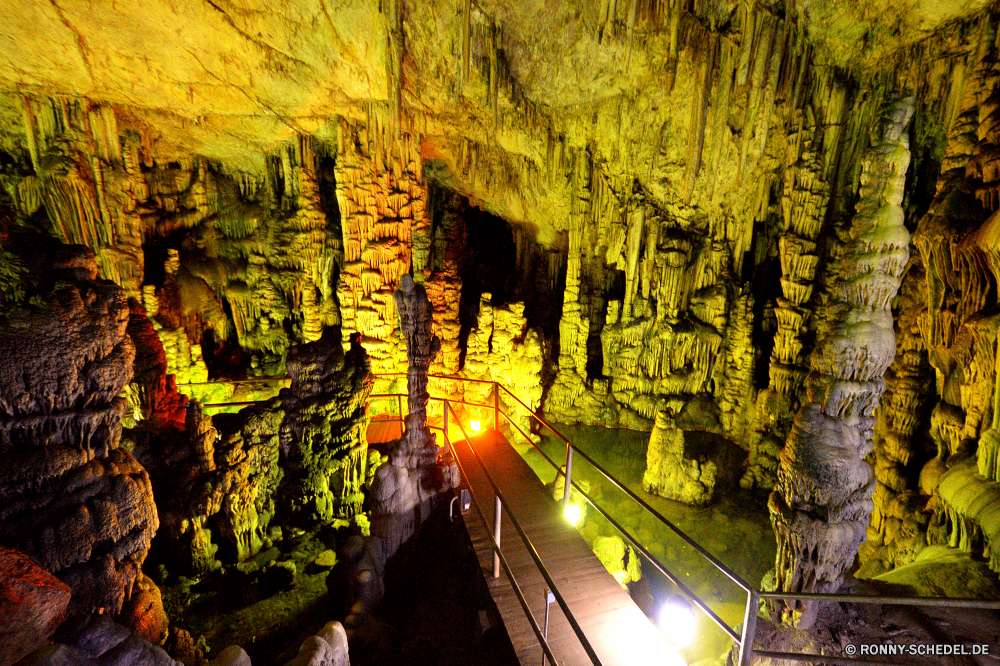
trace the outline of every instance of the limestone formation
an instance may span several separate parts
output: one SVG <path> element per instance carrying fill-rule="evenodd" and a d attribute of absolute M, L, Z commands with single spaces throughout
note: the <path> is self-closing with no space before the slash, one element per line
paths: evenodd
<path fill-rule="evenodd" d="M 528 328 L 523 303 L 512 303 L 500 306 L 493 306 L 491 293 L 484 293 L 481 297 L 476 326 L 469 331 L 465 361 L 461 376 L 472 379 L 498 382 L 532 410 L 540 407 L 543 389 L 540 378 L 544 361 L 539 331 Z M 499 396 L 499 406 L 518 429 L 529 437 L 538 427 L 537 422 L 507 391 L 501 390 Z M 474 383 L 462 383 L 462 397 L 469 402 L 488 405 L 494 405 L 494 389 L 490 384 Z M 492 418 L 492 409 L 488 408 L 469 408 L 468 417 L 479 419 L 487 428 Z M 523 437 L 501 416 L 501 429 L 513 443 L 525 444 Z"/>
<path fill-rule="evenodd" d="M 863 573 L 873 574 L 890 567 L 908 564 L 926 544 L 944 541 L 974 552 L 977 541 L 956 536 L 981 529 L 967 509 L 967 494 L 961 508 L 950 504 L 957 497 L 954 476 L 947 493 L 939 492 L 941 482 L 951 471 L 966 467 L 975 454 L 983 477 L 994 479 L 997 417 L 996 322 L 988 295 L 997 274 L 992 210 L 996 207 L 992 147 L 995 142 L 994 91 L 998 82 L 996 45 L 984 45 L 971 59 L 965 87 L 953 102 L 955 119 L 949 130 L 934 196 L 913 237 L 918 252 L 904 281 L 896 327 L 900 330 L 897 360 L 887 375 L 887 409 L 880 414 L 875 453 L 877 484 L 868 543 L 862 551 Z M 927 434 L 934 447 L 922 444 Z"/>
<path fill-rule="evenodd" d="M 381 563 L 417 521 L 417 508 L 457 481 L 432 432 L 444 412 L 427 394 L 491 405 L 498 381 L 528 406 L 498 391 L 510 440 L 541 437 L 529 410 L 565 423 L 652 431 L 647 487 L 707 502 L 712 467 L 683 458 L 684 432 L 710 433 L 747 451 L 740 498 L 766 489 L 779 542 L 776 581 L 787 590 L 834 590 L 864 537 L 861 576 L 908 563 L 932 540 L 986 555 L 993 510 L 976 503 L 1000 481 L 1000 147 L 1000 74 L 996 6 L 977 0 L 847 3 L 575 2 L 382 2 L 146 0 L 142 3 L 27 0 L 8 3 L 0 51 L 0 544 L 17 546 L 71 583 L 81 610 L 154 603 L 139 570 L 160 514 L 157 564 L 198 576 L 269 550 L 275 520 L 306 527 L 371 508 L 388 536 L 361 549 Z M 364 446 L 369 395 L 400 392 L 405 371 L 410 395 L 403 439 L 385 453 Z M 899 91 L 914 91 L 913 124 L 890 120 L 869 152 L 869 130 Z M 350 575 L 366 605 L 379 597 L 377 567 L 367 561 Z M 449 417 L 491 426 L 490 406 L 456 408 Z M 88 248 L 92 258 L 72 257 L 39 237 Z M 787 618 L 808 625 L 811 609 L 792 607 Z M 909 261 L 904 229 L 913 229 L 918 258 Z M 315 640 L 303 661 L 328 659 Z M 218 403 L 258 402 L 240 414 Z M 430 372 L 477 382 L 427 379 Z M 914 165 L 904 183 L 908 140 Z"/>
<path fill-rule="evenodd" d="M 782 274 L 781 281 L 782 297 L 777 298 L 774 310 L 777 327 L 774 337 L 769 368 L 769 386 L 757 397 L 757 436 L 751 440 L 749 466 L 740 482 L 745 487 L 759 487 L 770 489 L 774 486 L 780 446 L 787 436 L 807 371 L 804 335 L 807 331 L 812 315 L 810 303 L 818 265 L 817 241 L 821 231 L 829 199 L 829 186 L 822 178 L 818 155 L 811 141 L 807 141 L 798 162 L 786 173 L 781 203 L 781 235 L 777 241 Z"/>
<path fill-rule="evenodd" d="M 1000 572 L 1000 557 L 997 552 L 1000 541 L 1000 483 L 977 476 L 975 465 L 968 461 L 954 467 L 943 474 L 935 491 L 936 509 L 928 530 L 928 541 L 933 544 L 943 544 L 983 558 L 994 572 Z"/>
<path fill-rule="evenodd" d="M 284 414 L 279 431 L 282 465 L 286 478 L 279 492 L 286 509 L 294 515 L 302 513 L 325 522 L 339 515 L 352 515 L 360 511 L 363 498 L 361 487 L 366 479 L 368 457 L 366 435 L 368 424 L 367 399 L 373 387 L 369 360 L 365 349 L 354 339 L 350 348 L 345 354 L 336 339 L 337 329 L 327 329 L 320 340 L 289 350 L 287 364 L 292 380 L 291 385 L 279 393 L 275 407 Z"/>
<path fill-rule="evenodd" d="M 643 477 L 643 489 L 654 494 L 695 506 L 702 506 L 709 503 L 713 499 L 716 477 L 716 463 L 709 461 L 700 461 L 684 457 L 684 433 L 675 423 L 674 418 L 665 411 L 659 411 L 657 415 L 655 424 L 650 436 L 647 454 L 647 467 Z"/>
<path fill-rule="evenodd" d="M 400 330 L 406 345 L 408 364 L 407 374 L 408 388 L 407 411 L 403 436 L 390 452 L 390 462 L 396 467 L 412 469 L 435 462 L 439 451 L 435 437 L 427 426 L 428 372 L 431 362 L 440 350 L 440 339 L 432 333 L 433 312 L 424 287 L 415 283 L 410 276 L 404 275 L 394 296 L 397 310 L 399 314 Z"/>
<path fill-rule="evenodd" d="M 637 581 L 642 577 L 642 573 L 639 555 L 632 546 L 625 543 L 620 537 L 612 536 L 608 537 L 599 537 L 594 540 L 593 549 L 598 558 L 608 571 L 623 585 Z"/>
<path fill-rule="evenodd" d="M 909 234 L 905 229 L 900 205 L 910 156 L 905 129 L 913 113 L 913 99 L 906 99 L 892 106 L 873 133 L 873 146 L 864 159 L 859 202 L 854 219 L 845 234 L 843 247 L 831 271 L 830 296 L 806 383 L 808 401 L 799 409 L 781 457 L 776 486 L 768 504 L 779 547 L 776 559 L 777 587 L 788 592 L 836 592 L 865 535 L 875 484 L 874 469 L 863 459 L 873 448 L 876 409 L 885 387 L 883 375 L 896 354 L 890 305 L 899 288 L 900 277 L 908 259 Z M 787 623 L 802 627 L 813 625 L 816 603 L 792 602 L 780 611 Z"/>
<path fill-rule="evenodd" d="M 277 510 L 274 496 L 284 473 L 279 466 L 278 434 L 281 415 L 263 410 L 249 410 L 234 431 L 219 433 L 196 400 L 188 405 L 186 431 L 172 435 L 139 430 L 136 434 L 135 454 L 153 471 L 152 480 L 161 516 L 163 540 L 171 556 L 168 566 L 176 573 L 199 576 L 220 567 L 223 562 L 231 564 L 255 555 L 264 547 L 269 524 Z"/>
<path fill-rule="evenodd" d="M 196 400 L 189 404 L 184 432 L 173 436 L 140 431 L 135 451 L 154 471 L 153 483 L 161 509 L 164 532 L 181 570 L 201 574 L 225 564 L 245 561 L 270 545 L 269 526 L 278 513 L 287 521 L 330 521 L 335 517 L 359 513 L 364 499 L 362 488 L 369 480 L 367 443 L 364 438 L 368 423 L 366 400 L 373 386 L 367 354 L 358 344 L 344 354 L 337 328 L 330 328 L 318 341 L 290 348 L 286 364 L 292 376 L 291 385 L 280 392 L 279 396 L 223 419 L 211 419 Z"/>
<path fill-rule="evenodd" d="M 369 124 L 360 126 L 341 120 L 337 129 L 336 195 L 340 213 L 343 239 L 343 256 L 338 294 L 345 343 L 354 332 L 363 335 L 362 341 L 372 358 L 374 372 L 381 373 L 401 371 L 406 367 L 400 348 L 400 337 L 393 295 L 403 276 L 410 271 L 413 240 L 427 224 L 425 209 L 426 193 L 422 182 L 417 147 L 408 139 L 401 142 L 393 142 L 385 115 L 372 114 Z"/>
<path fill-rule="evenodd" d="M 6 460 L 0 475 L 0 544 L 22 551 L 70 586 L 73 592 L 71 610 L 84 611 L 105 608 L 116 614 L 130 594 L 159 522 L 147 471 L 121 445 L 121 423 L 126 401 L 120 395 L 131 377 L 134 348 L 125 331 L 130 317 L 123 290 L 109 281 L 98 280 L 94 252 L 78 246 L 62 247 L 51 241 L 45 254 L 39 253 L 47 244 L 37 237 L 11 228 L 3 237 L 5 252 L 16 248 L 23 271 L 18 288 L 24 300 L 7 303 L 0 324 L 0 447 Z"/>
<path fill-rule="evenodd" d="M 440 449 L 436 443 L 436 437 L 427 426 L 427 373 L 429 365 L 440 348 L 440 342 L 432 332 L 432 310 L 424 288 L 414 282 L 408 275 L 404 275 L 395 296 L 403 338 L 407 343 L 407 353 L 410 363 L 407 375 L 409 387 L 408 405 L 409 409 L 402 437 L 390 447 L 388 462 L 377 470 L 371 489 L 374 515 L 404 514 L 456 484 L 454 464 L 449 469 L 437 463 Z"/>
<path fill-rule="evenodd" d="M 326 624 L 321 631 L 307 639 L 302 643 L 296 657 L 284 665 L 286 666 L 351 666 L 348 651 L 348 637 L 341 623 L 336 621 L 331 621 Z"/>
<path fill-rule="evenodd" d="M 371 538 L 358 547 L 348 559 L 355 563 L 362 560 L 361 549 L 373 563 L 370 574 L 364 574 L 365 567 L 356 570 L 352 598 L 363 600 L 364 611 L 371 610 L 381 597 L 380 591 L 382 566 L 428 515 L 431 503 L 435 498 L 459 484 L 459 473 L 456 463 L 437 460 L 441 451 L 427 425 L 427 372 L 431 362 L 440 349 L 440 343 L 432 330 L 432 308 L 424 288 L 414 282 L 410 276 L 404 275 L 394 297 L 400 317 L 399 328 L 407 345 L 409 394 L 408 399 L 409 411 L 402 437 L 390 445 L 388 460 L 376 471 L 370 490 L 373 521 Z"/>

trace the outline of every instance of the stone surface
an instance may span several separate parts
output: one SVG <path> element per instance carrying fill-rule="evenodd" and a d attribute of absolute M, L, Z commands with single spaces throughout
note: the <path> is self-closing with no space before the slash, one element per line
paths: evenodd
<path fill-rule="evenodd" d="M 51 574 L 38 566 L 22 553 L 15 550 L 0 547 L 0 632 L 0 666 L 10 666 L 35 650 L 47 644 L 64 617 L 70 598 L 70 589 Z"/>
<path fill-rule="evenodd" d="M 169 630 L 169 620 L 164 609 L 161 592 L 154 582 L 144 574 L 140 573 L 136 578 L 129 598 L 124 605 L 116 621 L 130 628 L 138 636 L 155 645 L 163 646 L 167 639 Z"/>
<path fill-rule="evenodd" d="M 696 506 L 703 506 L 713 499 L 716 477 L 716 463 L 709 461 L 701 461 L 685 458 L 684 433 L 676 424 L 673 417 L 661 410 L 657 415 L 647 451 L 647 468 L 643 478 L 643 489 L 648 492 Z"/>
<path fill-rule="evenodd" d="M 117 613 L 130 592 L 158 524 L 149 476 L 128 451 L 120 447 L 121 422 L 125 401 L 119 396 L 131 377 L 134 349 L 126 331 L 130 314 L 121 287 L 95 278 L 98 271 L 92 250 L 81 247 L 63 247 L 20 230 L 11 230 L 4 246 L 21 253 L 26 270 L 20 283 L 31 299 L 11 307 L 0 323 L 0 442 L 7 463 L 0 475 L 0 544 L 23 551 L 70 586 L 72 612 L 105 608 Z"/>
<path fill-rule="evenodd" d="M 864 161 L 859 202 L 839 256 L 830 268 L 829 295 L 806 382 L 807 400 L 798 411 L 781 455 L 776 485 L 768 504 L 777 539 L 776 574 L 778 588 L 788 592 L 832 592 L 839 589 L 845 571 L 850 567 L 865 536 L 876 480 L 872 466 L 863 459 L 874 447 L 875 411 L 885 387 L 884 373 L 893 360 L 896 350 L 890 305 L 900 286 L 900 277 L 909 257 L 909 234 L 903 225 L 903 187 L 910 158 L 908 137 L 904 133 L 913 113 L 913 99 L 904 99 L 888 109 L 873 132 L 873 144 Z M 780 603 L 780 616 L 789 624 L 809 628 L 815 620 L 818 605 L 806 602 Z"/>
<path fill-rule="evenodd" d="M 59 628 L 55 638 L 61 646 L 39 663 L 54 666 L 61 664 L 68 666 L 89 666 L 92 662 L 105 666 L 181 666 L 163 650 L 118 624 L 114 623 L 108 615 L 91 614 L 72 617 Z M 62 655 L 70 658 L 62 662 Z"/>
<path fill-rule="evenodd" d="M 216 657 L 210 663 L 211 666 L 252 666 L 250 658 L 244 650 L 238 646 L 230 646 L 225 649 Z"/>

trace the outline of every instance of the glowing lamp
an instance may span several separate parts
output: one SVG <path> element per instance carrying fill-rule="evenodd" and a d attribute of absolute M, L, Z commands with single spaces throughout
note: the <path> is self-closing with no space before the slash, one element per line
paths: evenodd
<path fill-rule="evenodd" d="M 684 598 L 678 595 L 674 595 L 667 600 L 659 612 L 657 624 L 661 632 L 674 649 L 680 650 L 688 646 L 694 638 L 696 623 L 694 611 L 690 603 Z"/>
<path fill-rule="evenodd" d="M 577 526 L 583 517 L 583 512 L 581 507 L 576 504 L 568 504 L 564 510 L 564 517 L 571 526 Z"/>
<path fill-rule="evenodd" d="M 477 419 L 478 420 L 470 420 L 470 427 L 473 432 L 479 432 L 481 428 L 481 421 Z"/>

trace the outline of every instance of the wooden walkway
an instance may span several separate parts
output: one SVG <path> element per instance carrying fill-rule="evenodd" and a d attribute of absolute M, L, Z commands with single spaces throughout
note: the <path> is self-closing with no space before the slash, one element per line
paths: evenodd
<path fill-rule="evenodd" d="M 512 513 L 527 534 L 567 604 L 604 666 L 681 665 L 685 663 L 632 600 L 628 593 L 606 570 L 577 531 L 563 519 L 561 509 L 527 464 L 502 435 L 489 431 L 472 438 L 471 443 L 482 458 L 508 504 L 502 526 L 501 548 L 539 626 L 543 627 L 546 583 L 508 517 Z M 453 449 L 468 476 L 467 480 L 490 526 L 485 526 L 474 508 L 465 514 L 464 519 L 490 589 L 522 666 L 542 666 L 542 650 L 504 571 L 497 580 L 492 577 L 492 555 L 491 540 L 494 492 L 467 441 L 453 441 Z M 592 664 L 557 602 L 550 605 L 549 643 L 560 665 L 571 666 Z"/>

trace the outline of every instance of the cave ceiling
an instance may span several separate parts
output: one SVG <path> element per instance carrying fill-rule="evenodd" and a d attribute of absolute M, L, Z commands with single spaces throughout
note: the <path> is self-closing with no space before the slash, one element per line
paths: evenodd
<path fill-rule="evenodd" d="M 7 12 L 0 36 L 0 144 L 6 149 L 23 142 L 23 110 L 16 95 L 66 95 L 115 106 L 119 124 L 136 129 L 154 143 L 158 162 L 194 153 L 248 172 L 261 172 L 264 154 L 298 135 L 335 138 L 335 118 L 364 118 L 373 107 L 384 108 L 421 137 L 423 158 L 440 158 L 453 167 L 466 139 L 488 146 L 508 162 L 546 163 L 554 135 L 567 145 L 589 148 L 662 200 L 676 199 L 684 176 L 684 136 L 699 82 L 697 47 L 678 59 L 670 2 L 588 3 L 570 1 L 376 2 L 370 0 L 233 2 L 226 0 L 188 0 L 137 2 L 84 2 L 80 0 L 26 0 Z M 982 0 L 922 0 L 915 2 L 809 2 L 758 4 L 754 11 L 795 18 L 818 62 L 858 76 L 872 76 L 895 62 L 887 57 L 952 20 L 981 10 Z M 566 197 L 551 194 L 559 182 L 511 197 L 483 183 L 453 182 L 454 186 L 505 218 L 545 226 L 568 216 Z M 740 4 L 712 0 L 685 7 L 695 23 L 725 38 L 742 41 Z M 693 29 L 683 22 L 681 40 Z"/>

